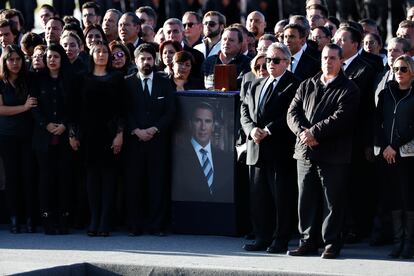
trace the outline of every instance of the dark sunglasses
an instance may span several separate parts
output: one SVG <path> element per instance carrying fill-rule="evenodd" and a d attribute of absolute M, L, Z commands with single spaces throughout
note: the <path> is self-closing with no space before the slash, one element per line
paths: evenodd
<path fill-rule="evenodd" d="M 183 23 L 183 25 L 184 29 L 188 27 L 189 28 L 191 28 L 196 24 L 198 23 L 189 22 L 191 23 Z"/>
<path fill-rule="evenodd" d="M 286 59 L 277 58 L 279 57 L 272 58 L 266 57 L 265 59 L 266 63 L 274 62 L 272 63 L 277 64 L 278 64 L 282 61 L 280 60 L 284 60 Z"/>
<path fill-rule="evenodd" d="M 203 25 L 207 26 L 208 25 L 210 27 L 214 27 L 219 23 L 212 21 L 206 21 L 202 23 L 204 24 Z"/>
<path fill-rule="evenodd" d="M 392 69 L 394 73 L 400 72 L 399 71 L 403 73 L 407 73 L 408 71 L 408 67 L 404 66 L 400 66 L 402 67 L 393 67 Z"/>
<path fill-rule="evenodd" d="M 115 52 L 112 56 L 113 61 L 114 60 L 118 58 L 123 58 L 125 55 L 125 53 L 121 51 L 116 53 Z"/>
<path fill-rule="evenodd" d="M 267 66 L 265 62 L 264 64 L 258 64 L 254 66 L 255 71 L 259 71 L 260 69 L 267 70 Z"/>

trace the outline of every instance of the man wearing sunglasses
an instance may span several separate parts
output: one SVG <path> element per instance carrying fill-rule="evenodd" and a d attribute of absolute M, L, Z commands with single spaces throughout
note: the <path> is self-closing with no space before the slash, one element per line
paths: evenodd
<path fill-rule="evenodd" d="M 298 185 L 299 190 L 298 205 L 300 241 L 299 247 L 288 252 L 292 256 L 301 256 L 314 255 L 318 253 L 319 236 L 321 232 L 319 220 L 319 208 L 323 206 L 323 214 L 322 236 L 325 248 L 321 258 L 332 259 L 339 255 L 342 243 L 341 234 L 345 211 L 345 200 L 344 195 L 349 175 L 348 167 L 351 161 L 353 131 L 355 127 L 360 95 L 358 87 L 346 77 L 341 69 L 343 61 L 342 49 L 338 45 L 328 44 L 322 50 L 322 72 L 302 82 L 289 108 L 287 115 L 287 122 L 289 127 L 296 136 L 296 141 L 294 157 L 297 161 Z"/>
<path fill-rule="evenodd" d="M 188 11 L 183 15 L 182 19 L 184 30 L 184 36 L 188 45 L 188 46 L 193 47 L 198 44 L 202 42 L 202 32 L 203 28 L 201 22 L 202 18 L 201 17 L 198 13 L 192 11 Z"/>
<path fill-rule="evenodd" d="M 266 63 L 270 76 L 253 81 L 247 92 L 241 107 L 241 122 L 243 130 L 247 137 L 247 155 L 246 162 L 249 167 L 251 214 L 251 218 L 255 240 L 254 244 L 245 244 L 243 248 L 247 251 L 266 251 L 270 253 L 286 253 L 291 233 L 292 219 L 294 215 L 294 195 L 292 187 L 295 187 L 296 175 L 296 168 L 294 159 L 292 158 L 295 138 L 287 127 L 286 119 L 287 109 L 294 96 L 300 80 L 287 70 L 291 56 L 289 49 L 281 43 L 276 42 L 270 45 L 266 53 Z"/>
<path fill-rule="evenodd" d="M 203 33 L 204 37 L 203 42 L 193 47 L 202 53 L 203 53 L 204 57 L 206 58 L 210 56 L 215 55 L 220 51 L 221 43 L 221 35 L 226 25 L 226 17 L 219 12 L 215 11 L 209 11 L 204 15 L 203 20 Z"/>

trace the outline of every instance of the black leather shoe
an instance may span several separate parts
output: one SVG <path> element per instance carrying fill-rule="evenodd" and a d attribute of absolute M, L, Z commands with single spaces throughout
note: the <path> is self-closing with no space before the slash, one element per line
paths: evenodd
<path fill-rule="evenodd" d="M 288 252 L 288 247 L 287 243 L 283 242 L 281 242 L 273 241 L 271 245 L 266 249 L 266 252 L 272 254 L 286 254 L 287 250 Z"/>
<path fill-rule="evenodd" d="M 32 217 L 31 219 L 30 217 L 26 219 L 26 232 L 29 233 L 35 233 L 36 231 L 36 229 L 33 222 Z"/>
<path fill-rule="evenodd" d="M 254 242 L 256 243 L 248 244 L 244 244 L 242 248 L 247 251 L 265 251 L 267 248 L 267 244 L 260 242 Z"/>
<path fill-rule="evenodd" d="M 100 232 L 99 231 L 99 236 L 104 237 L 109 237 L 110 236 L 110 232 L 104 231 Z"/>
<path fill-rule="evenodd" d="M 301 244 L 298 248 L 291 250 L 287 251 L 287 255 L 294 256 L 307 256 L 316 255 L 318 254 L 318 250 L 317 248 L 310 245 L 304 244 L 302 246 Z"/>
<path fill-rule="evenodd" d="M 340 249 L 338 247 L 331 244 L 329 245 L 327 245 L 321 256 L 321 258 L 326 259 L 336 259 L 338 257 L 340 253 Z"/>
<path fill-rule="evenodd" d="M 98 234 L 98 232 L 93 230 L 88 230 L 87 233 L 88 236 L 91 237 L 96 237 Z"/>
<path fill-rule="evenodd" d="M 16 216 L 12 216 L 11 218 L 10 216 L 10 233 L 15 234 L 21 233 L 20 232 L 20 230 L 19 225 L 17 219 L 17 217 Z"/>

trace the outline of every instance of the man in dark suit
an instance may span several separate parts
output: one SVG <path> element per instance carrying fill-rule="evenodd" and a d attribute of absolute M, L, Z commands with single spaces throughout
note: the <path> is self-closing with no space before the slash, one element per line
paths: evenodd
<path fill-rule="evenodd" d="M 325 248 L 321 258 L 335 258 L 339 255 L 341 248 L 341 233 L 344 215 L 344 200 L 343 195 L 346 189 L 348 173 L 348 166 L 351 160 L 352 138 L 356 115 L 359 102 L 359 88 L 344 75 L 341 66 L 343 62 L 342 50 L 339 46 L 332 44 L 327 44 L 322 51 L 322 72 L 311 78 L 301 83 L 289 108 L 287 115 L 288 126 L 296 136 L 296 141 L 294 157 L 297 161 L 299 196 L 299 230 L 301 237 L 299 247 L 288 252 L 292 256 L 303 256 L 317 253 L 320 229 L 318 213 L 319 207 L 323 205 L 323 215 L 322 236 Z"/>
<path fill-rule="evenodd" d="M 164 235 L 169 199 L 168 194 L 168 157 L 170 137 L 170 128 L 173 121 L 175 112 L 174 95 L 174 88 L 169 80 L 162 75 L 153 71 L 156 52 L 151 44 L 142 44 L 135 51 L 135 61 L 139 70 L 137 74 L 129 76 L 126 80 L 127 91 L 129 98 L 127 135 L 126 180 L 127 210 L 130 235 L 139 235 L 145 228 L 153 234 Z M 143 211 L 148 210 L 146 215 Z"/>
<path fill-rule="evenodd" d="M 306 31 L 301 25 L 294 23 L 284 26 L 284 39 L 283 43 L 288 47 L 292 55 L 291 61 L 288 69 L 298 77 L 302 80 L 312 77 L 320 71 L 320 62 L 316 59 L 309 55 L 304 52 L 303 48 L 305 44 L 306 40 Z"/>
<path fill-rule="evenodd" d="M 232 164 L 232 158 L 230 153 L 227 153 L 213 146 L 212 142 L 216 120 L 216 113 L 212 105 L 206 102 L 201 102 L 192 110 L 190 122 L 191 135 L 191 139 L 183 145 L 176 148 L 174 156 L 178 157 L 173 163 L 173 180 L 172 195 L 173 200 L 178 201 L 227 202 L 233 202 L 232 175 L 229 171 L 229 164 Z"/>
<path fill-rule="evenodd" d="M 201 77 L 201 66 L 204 60 L 204 55 L 199 51 L 189 46 L 185 43 L 184 36 L 184 27 L 180 19 L 174 18 L 170 18 L 164 22 L 163 26 L 163 30 L 166 40 L 176 41 L 181 44 L 184 51 L 188 51 L 193 55 L 194 59 L 194 63 L 191 71 L 191 75 L 197 77 Z"/>
<path fill-rule="evenodd" d="M 141 29 L 141 22 L 139 18 L 135 14 L 131 12 L 127 12 L 122 15 L 118 22 L 118 34 L 121 41 L 124 45 L 128 47 L 132 54 L 136 48 L 143 43 L 142 39 L 139 36 Z"/>
<path fill-rule="evenodd" d="M 348 203 L 346 216 L 345 233 L 345 242 L 350 243 L 357 242 L 361 237 L 365 236 L 369 233 L 374 211 L 372 207 L 374 205 L 372 189 L 375 189 L 374 184 L 372 180 L 374 176 L 372 140 L 373 135 L 372 128 L 374 109 L 374 99 L 373 80 L 377 79 L 374 69 L 360 56 L 358 52 L 362 39 L 361 33 L 353 27 L 346 26 L 338 29 L 333 39 L 336 44 L 342 48 L 344 59 L 344 64 L 342 68 L 346 76 L 356 84 L 360 91 L 360 102 L 357 115 L 357 123 L 354 130 L 353 141 L 351 171 L 351 178 L 348 187 Z"/>
<path fill-rule="evenodd" d="M 241 123 L 247 138 L 247 157 L 246 162 L 249 167 L 250 189 L 251 217 L 256 242 L 252 244 L 245 244 L 243 248 L 248 251 L 255 251 L 266 250 L 270 253 L 286 253 L 291 232 L 294 204 L 292 189 L 295 185 L 296 176 L 294 159 L 292 158 L 295 138 L 287 127 L 286 118 L 287 110 L 299 84 L 299 79 L 287 70 L 291 56 L 289 49 L 281 43 L 277 42 L 270 45 L 266 54 L 267 70 L 271 73 L 269 77 L 253 81 L 247 92 L 241 107 Z"/>

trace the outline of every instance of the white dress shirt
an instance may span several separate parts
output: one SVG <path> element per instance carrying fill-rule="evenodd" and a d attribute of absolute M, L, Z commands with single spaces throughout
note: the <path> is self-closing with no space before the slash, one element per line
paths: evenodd
<path fill-rule="evenodd" d="M 191 142 L 192 146 L 196 153 L 201 167 L 203 166 L 202 156 L 203 156 L 201 152 L 200 153 L 200 149 L 204 149 L 207 153 L 207 156 L 210 162 L 212 168 L 214 173 L 214 166 L 212 156 L 211 145 L 210 141 L 205 147 L 203 147 L 193 138 L 192 137 Z"/>
<path fill-rule="evenodd" d="M 148 78 L 147 84 L 150 96 L 152 92 L 153 78 L 153 73 L 152 71 L 150 75 L 144 75 L 139 71 L 138 73 L 139 77 L 141 80 L 141 82 L 143 90 L 145 89 L 145 84 L 144 79 Z"/>

